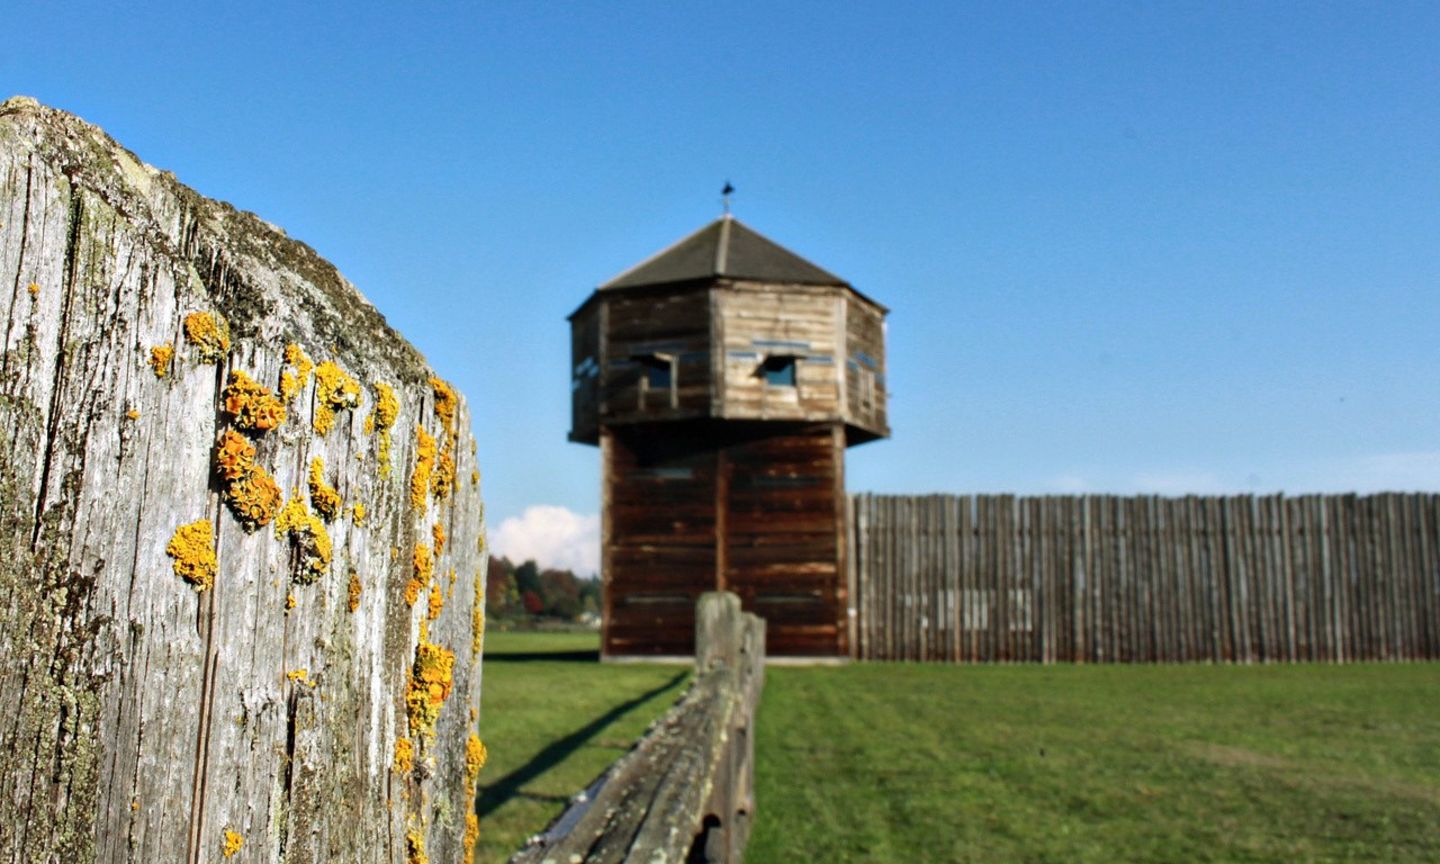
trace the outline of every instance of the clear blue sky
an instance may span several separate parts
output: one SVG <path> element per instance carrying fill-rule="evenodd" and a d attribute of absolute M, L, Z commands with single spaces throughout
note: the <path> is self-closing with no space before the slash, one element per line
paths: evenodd
<path fill-rule="evenodd" d="M 718 187 L 730 178 L 740 219 L 889 304 L 893 439 L 851 450 L 852 491 L 1294 491 L 1440 487 L 1440 4 L 593 3 L 289 4 L 9 4 L 0 88 L 78 113 L 201 192 L 256 212 L 331 258 L 470 400 L 493 524 L 540 503 L 593 515 L 598 506 L 598 453 L 569 443 L 566 316 L 594 286 L 718 215 Z"/>

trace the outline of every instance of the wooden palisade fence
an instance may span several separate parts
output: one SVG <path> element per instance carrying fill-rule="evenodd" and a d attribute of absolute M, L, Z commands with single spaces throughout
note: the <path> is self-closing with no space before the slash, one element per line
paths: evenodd
<path fill-rule="evenodd" d="M 851 498 L 850 566 L 858 658 L 966 662 L 1238 662 L 1440 659 L 1440 494 L 1185 497 L 1054 496 L 882 496 L 863 494 Z"/>
<path fill-rule="evenodd" d="M 510 859 L 512 864 L 615 864 L 619 862 L 704 862 L 708 864 L 739 864 L 748 837 L 753 806 L 753 721 L 763 683 L 765 623 L 754 614 L 742 613 L 739 598 L 732 593 L 713 592 L 702 595 L 696 607 L 696 677 L 683 698 L 642 737 L 635 747 L 598 778 L 540 835 Z"/>

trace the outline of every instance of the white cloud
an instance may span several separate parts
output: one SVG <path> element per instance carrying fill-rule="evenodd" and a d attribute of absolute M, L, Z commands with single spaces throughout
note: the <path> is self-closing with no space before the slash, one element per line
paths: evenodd
<path fill-rule="evenodd" d="M 495 554 L 504 556 L 517 563 L 533 559 L 543 568 L 568 569 L 583 577 L 597 574 L 599 570 L 600 536 L 600 517 L 596 515 L 578 514 L 564 507 L 549 505 L 534 505 L 526 508 L 521 517 L 509 517 L 489 533 L 490 546 Z"/>

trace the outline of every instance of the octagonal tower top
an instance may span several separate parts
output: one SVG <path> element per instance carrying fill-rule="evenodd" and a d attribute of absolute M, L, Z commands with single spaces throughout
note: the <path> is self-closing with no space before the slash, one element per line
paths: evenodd
<path fill-rule="evenodd" d="M 602 426 L 678 421 L 799 422 L 843 422 L 850 445 L 888 436 L 884 346 L 886 309 L 844 280 L 775 243 L 727 214 L 606 282 L 572 314 L 572 441 L 597 444 Z"/>

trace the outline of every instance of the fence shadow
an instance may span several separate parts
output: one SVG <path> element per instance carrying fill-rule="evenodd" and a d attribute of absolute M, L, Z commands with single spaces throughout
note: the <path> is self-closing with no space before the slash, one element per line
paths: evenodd
<path fill-rule="evenodd" d="M 600 655 L 598 650 L 585 650 L 550 652 L 539 651 L 533 652 L 486 652 L 484 656 L 485 663 L 564 662 L 599 662 Z"/>
<path fill-rule="evenodd" d="M 481 789 L 475 804 L 476 813 L 482 819 L 508 801 L 517 796 L 524 785 L 554 767 L 626 713 L 649 700 L 678 686 L 690 675 L 691 670 L 686 668 L 664 683 L 616 706 L 543 749 L 528 762 Z M 555 660 L 565 658 L 566 653 L 521 653 L 508 655 L 486 655 L 486 663 L 496 660 L 507 662 L 516 657 L 524 658 L 517 662 L 532 662 L 536 660 Z M 567 652 L 572 655 L 583 655 L 583 659 L 594 659 L 596 652 Z"/>

